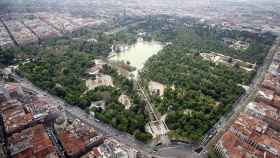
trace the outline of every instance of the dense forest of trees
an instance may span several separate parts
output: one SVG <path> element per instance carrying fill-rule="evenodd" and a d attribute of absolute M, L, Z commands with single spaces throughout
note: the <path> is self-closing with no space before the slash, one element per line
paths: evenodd
<path fill-rule="evenodd" d="M 154 19 L 147 22 L 143 27 L 151 37 L 164 42 L 171 42 L 165 48 L 156 55 L 150 58 L 146 63 L 141 73 L 141 77 L 147 81 L 151 80 L 160 82 L 168 86 L 164 93 L 163 97 L 153 97 L 153 101 L 158 111 L 163 114 L 167 114 L 167 126 L 171 129 L 170 136 L 174 138 L 198 140 L 216 123 L 219 118 L 231 109 L 234 102 L 245 92 L 239 84 L 248 85 L 253 77 L 255 72 L 246 72 L 238 67 L 231 67 L 221 64 L 216 64 L 202 59 L 199 53 L 216 52 L 236 58 L 254 63 L 261 64 L 268 51 L 272 44 L 275 37 L 270 34 L 257 34 L 239 31 L 229 30 L 222 30 L 217 27 L 212 27 L 200 24 L 182 24 L 175 20 L 160 19 L 154 20 Z M 237 50 L 225 46 L 222 39 L 226 37 L 238 40 L 244 40 L 250 43 L 249 49 L 244 50 Z M 176 90 L 169 88 L 174 85 Z"/>
<path fill-rule="evenodd" d="M 201 24 L 196 20 L 187 18 L 187 19 L 176 18 L 170 17 L 156 17 L 150 17 L 148 21 L 140 25 L 134 28 L 134 29 L 143 31 L 147 32 L 147 36 L 159 41 L 176 43 L 176 49 L 187 49 L 191 52 L 196 52 L 205 53 L 213 51 L 219 53 L 230 56 L 235 58 L 254 63 L 261 64 L 269 49 L 276 37 L 270 33 L 256 33 L 244 31 L 236 30 L 221 29 L 219 26 L 210 26 L 206 24 Z M 230 48 L 225 45 L 223 39 L 225 38 L 229 38 L 242 41 L 246 41 L 250 44 L 249 48 L 245 50 L 237 50 Z"/>
<path fill-rule="evenodd" d="M 88 64 L 92 57 L 84 53 L 80 52 L 60 52 L 60 50 L 52 50 L 52 52 L 46 52 L 39 56 L 36 60 L 32 62 L 20 65 L 20 73 L 30 80 L 36 85 L 66 100 L 68 103 L 83 106 L 81 103 L 83 102 L 80 96 L 86 89 L 84 81 L 82 81 L 81 77 L 87 68 Z"/>
<path fill-rule="evenodd" d="M 30 80 L 36 85 L 50 92 L 51 93 L 64 99 L 67 103 L 78 106 L 86 110 L 90 106 L 91 102 L 103 100 L 106 102 L 106 110 L 100 111 L 97 109 L 90 109 L 96 113 L 96 117 L 118 129 L 129 133 L 133 135 L 138 139 L 145 142 L 149 141 L 152 136 L 145 132 L 145 125 L 148 120 L 148 118 L 144 111 L 144 106 L 133 87 L 133 81 L 119 75 L 116 70 L 106 64 L 103 69 L 103 73 L 112 75 L 115 87 L 100 87 L 93 90 L 87 91 L 84 80 L 82 78 L 88 77 L 85 73 L 93 59 L 97 56 L 101 56 L 106 57 L 107 55 L 109 43 L 112 38 L 103 34 L 99 34 L 98 38 L 99 42 L 91 43 L 88 47 L 81 42 L 73 41 L 66 38 L 49 40 L 49 44 L 45 47 L 39 48 L 31 48 L 32 51 L 37 50 L 37 53 L 30 62 L 20 64 L 18 73 L 24 76 Z M 130 110 L 125 110 L 125 106 L 118 102 L 118 97 L 122 94 L 127 94 L 131 99 L 133 105 Z"/>
<path fill-rule="evenodd" d="M 175 91 L 168 87 L 165 91 L 163 98 L 154 98 L 154 102 L 159 112 L 168 114 L 167 121 L 169 128 L 175 130 L 173 134 L 177 136 L 180 136 L 197 140 L 216 122 L 219 117 L 231 109 L 231 106 L 235 101 L 244 91 L 238 84 L 248 84 L 253 75 L 253 74 L 242 71 L 241 69 L 228 67 L 224 65 L 217 65 L 204 60 L 200 56 L 196 56 L 185 50 L 179 50 L 171 46 L 168 46 L 159 53 L 148 60 L 141 74 L 146 80 L 150 80 L 157 81 L 170 86 L 175 85 Z"/>

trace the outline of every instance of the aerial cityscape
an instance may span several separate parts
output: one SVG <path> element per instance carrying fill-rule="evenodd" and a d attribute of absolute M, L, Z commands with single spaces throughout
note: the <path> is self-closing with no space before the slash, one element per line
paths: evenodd
<path fill-rule="evenodd" d="M 280 1 L 268 0 L 105 0 L 0 0 L 0 158 L 280 158 Z"/>

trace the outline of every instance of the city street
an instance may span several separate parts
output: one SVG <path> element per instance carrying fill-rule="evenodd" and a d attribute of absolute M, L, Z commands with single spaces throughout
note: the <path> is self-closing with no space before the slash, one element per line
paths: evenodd
<path fill-rule="evenodd" d="M 60 158 L 64 158 L 67 156 L 65 156 L 63 148 L 60 144 L 52 128 L 48 127 L 46 127 L 46 131 L 54 146 L 56 150 L 56 152 L 59 156 Z"/>

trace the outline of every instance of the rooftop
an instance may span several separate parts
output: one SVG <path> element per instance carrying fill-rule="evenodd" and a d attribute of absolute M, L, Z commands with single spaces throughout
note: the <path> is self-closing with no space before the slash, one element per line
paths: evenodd
<path fill-rule="evenodd" d="M 93 150 L 81 157 L 82 158 L 93 158 L 100 157 L 101 156 L 101 152 L 100 149 L 95 147 L 96 148 L 91 149 Z"/>
<path fill-rule="evenodd" d="M 217 147 L 219 150 L 219 152 L 223 152 L 222 153 L 227 155 L 228 157 L 229 158 L 239 158 L 246 157 L 250 155 L 252 156 L 256 156 L 258 158 L 264 158 L 265 154 L 265 153 L 259 150 L 244 142 L 243 142 L 235 135 L 230 131 L 226 131 L 228 132 L 225 132 L 221 139 L 218 142 Z M 272 158 L 272 156 L 268 156 L 267 154 L 267 158 Z"/>
<path fill-rule="evenodd" d="M 272 90 L 267 89 L 265 88 L 261 88 L 257 93 L 257 100 L 259 100 L 263 101 L 267 103 L 272 103 L 273 97 L 274 99 L 274 93 L 276 93 Z"/>
<path fill-rule="evenodd" d="M 57 112 L 58 110 L 58 105 L 57 105 L 53 103 L 46 97 L 45 97 L 34 96 L 30 98 L 30 102 L 28 104 L 28 108 L 29 106 L 30 110 L 33 114 L 33 115 L 52 112 Z"/>
<path fill-rule="evenodd" d="M 53 158 L 58 158 L 53 145 L 47 134 L 44 129 L 43 125 L 37 125 L 33 127 L 21 131 L 21 132 L 13 134 L 12 136 L 8 138 L 9 148 L 11 152 L 11 155 L 16 158 L 28 158 L 33 157 L 40 158 L 44 157 Z"/>
<path fill-rule="evenodd" d="M 242 113 L 232 125 L 230 129 L 233 132 L 239 133 L 237 134 L 240 138 L 242 137 L 249 140 L 254 142 L 261 150 L 264 150 L 274 155 L 280 156 L 280 133 L 268 127 L 268 124 L 261 120 L 246 114 Z"/>
<path fill-rule="evenodd" d="M 23 92 L 22 88 L 19 83 L 6 83 L 4 86 L 4 87 L 7 91 L 12 97 L 23 96 L 24 92 Z"/>
<path fill-rule="evenodd" d="M 91 139 L 95 137 L 96 136 L 96 132 L 95 129 L 91 128 L 80 121 L 81 120 L 76 119 L 71 123 L 68 124 L 65 130 L 58 133 L 58 137 L 59 137 L 65 150 L 68 155 L 73 155 L 78 153 L 82 150 L 90 143 L 91 143 Z"/>
<path fill-rule="evenodd" d="M 262 117 L 266 117 L 276 121 L 280 123 L 280 117 L 279 110 L 269 105 L 259 102 L 260 103 L 254 102 L 252 102 L 247 105 L 247 109 L 246 109 L 249 113 L 259 115 Z"/>
<path fill-rule="evenodd" d="M 262 83 L 262 87 L 272 90 L 276 90 L 276 86 L 279 86 L 279 80 L 280 78 L 279 78 L 275 76 L 270 73 L 267 73 L 265 76 L 265 77 Z"/>
<path fill-rule="evenodd" d="M 150 81 L 148 87 L 151 94 L 153 94 L 161 96 L 164 94 L 164 89 L 165 91 L 166 86 L 158 82 L 152 81 Z"/>
<path fill-rule="evenodd" d="M 279 111 L 280 109 L 280 96 L 278 95 L 274 95 L 273 102 L 271 105 L 278 109 Z"/>
<path fill-rule="evenodd" d="M 98 74 L 97 76 L 96 74 L 96 78 L 95 80 L 91 80 L 91 79 L 86 80 L 86 85 L 89 90 L 94 89 L 97 87 L 102 86 L 109 86 L 113 87 L 114 86 L 112 77 L 110 75 Z"/>
<path fill-rule="evenodd" d="M 11 100 L 6 102 L 5 102 L 0 105 L 0 112 L 2 113 L 3 117 L 4 124 L 7 132 L 9 133 L 14 131 L 23 126 L 27 125 L 32 122 L 32 114 L 27 112 L 26 111 L 24 107 L 19 101 L 15 100 Z"/>
<path fill-rule="evenodd" d="M 92 61 L 94 62 L 93 63 L 92 66 L 86 71 L 91 75 L 95 75 L 100 73 L 100 72 L 103 68 L 103 67 L 106 63 L 106 62 L 100 59 L 96 59 Z"/>
<path fill-rule="evenodd" d="M 126 110 L 129 110 L 132 105 L 131 106 L 131 102 L 129 96 L 128 96 L 124 94 L 123 94 L 119 96 L 118 101 L 122 104 L 124 105 Z"/>
<path fill-rule="evenodd" d="M 241 113 L 239 116 L 232 125 L 231 128 L 232 128 L 249 137 L 253 137 L 257 134 L 262 134 L 266 132 L 268 128 L 268 124 L 261 120 L 247 114 Z"/>

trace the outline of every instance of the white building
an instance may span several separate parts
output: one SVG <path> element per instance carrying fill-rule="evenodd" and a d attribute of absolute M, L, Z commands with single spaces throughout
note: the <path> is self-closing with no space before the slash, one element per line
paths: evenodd
<path fill-rule="evenodd" d="M 129 110 L 131 106 L 131 102 L 129 97 L 126 95 L 123 94 L 121 95 L 120 96 L 118 99 L 119 102 L 124 105 L 126 110 Z"/>

